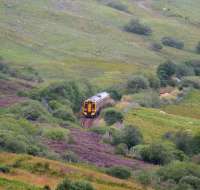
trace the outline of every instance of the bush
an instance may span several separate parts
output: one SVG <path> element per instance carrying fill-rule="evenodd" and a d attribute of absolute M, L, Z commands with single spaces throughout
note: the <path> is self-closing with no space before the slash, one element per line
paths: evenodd
<path fill-rule="evenodd" d="M 200 43 L 199 41 L 196 47 L 196 50 L 199 55 L 200 53 Z"/>
<path fill-rule="evenodd" d="M 45 129 L 44 132 L 44 136 L 49 139 L 58 141 L 67 140 L 67 139 L 69 132 L 67 129 L 61 128 L 48 128 L 50 129 Z"/>
<path fill-rule="evenodd" d="M 75 122 L 76 120 L 76 119 L 72 110 L 69 108 L 63 106 L 63 107 L 60 108 L 53 111 L 53 116 L 60 119 L 67 121 Z"/>
<path fill-rule="evenodd" d="M 163 46 L 159 43 L 152 43 L 150 47 L 152 50 L 157 51 L 159 52 L 162 48 L 163 50 Z"/>
<path fill-rule="evenodd" d="M 161 167 L 157 172 L 158 175 L 162 181 L 174 180 L 177 183 L 186 176 L 193 176 L 199 178 L 200 178 L 200 167 L 197 165 L 192 163 L 186 162 L 182 162 L 177 161 L 173 162 L 168 165 Z"/>
<path fill-rule="evenodd" d="M 64 153 L 62 157 L 63 159 L 64 160 L 68 162 L 76 163 L 80 162 L 78 155 L 71 151 L 67 151 L 69 152 Z"/>
<path fill-rule="evenodd" d="M 176 75 L 176 63 L 175 65 L 172 61 L 168 61 L 164 63 L 159 65 L 159 67 L 157 69 L 157 74 L 159 79 L 160 79 L 162 87 L 163 86 L 165 86 L 170 83 L 171 79 L 171 78 L 175 73 Z"/>
<path fill-rule="evenodd" d="M 183 49 L 184 45 L 184 42 L 178 40 L 172 37 L 163 37 L 161 41 L 163 45 L 176 48 L 179 49 Z"/>
<path fill-rule="evenodd" d="M 109 91 L 108 89 L 109 95 L 110 93 L 111 98 L 117 101 L 120 101 L 122 97 L 122 94 L 118 88 L 118 90 L 116 89 L 110 89 Z"/>
<path fill-rule="evenodd" d="M 58 185 L 56 189 L 57 190 L 95 190 L 95 189 L 89 182 L 85 181 L 75 181 L 73 182 L 66 178 L 67 179 L 65 179 L 59 184 Z"/>
<path fill-rule="evenodd" d="M 135 33 L 141 35 L 150 35 L 152 33 L 152 29 L 150 27 L 139 22 L 139 20 L 132 20 L 123 28 L 128 32 Z"/>
<path fill-rule="evenodd" d="M 200 178 L 193 176 L 185 176 L 181 178 L 179 182 L 179 184 L 182 184 L 189 185 L 195 190 L 196 190 L 200 189 Z"/>
<path fill-rule="evenodd" d="M 47 185 L 45 185 L 42 190 L 51 190 L 51 188 Z"/>
<path fill-rule="evenodd" d="M 195 76 L 191 77 L 184 77 L 182 83 L 180 84 L 184 87 L 191 87 L 196 89 L 200 89 L 200 78 Z"/>
<path fill-rule="evenodd" d="M 9 167 L 5 165 L 0 165 L 0 173 L 9 173 L 10 171 L 10 167 Z"/>
<path fill-rule="evenodd" d="M 150 174 L 146 171 L 143 171 L 139 173 L 136 178 L 141 184 L 146 185 L 150 185 L 151 183 L 151 179 L 152 181 L 151 177 L 152 178 Z"/>
<path fill-rule="evenodd" d="M 131 175 L 131 173 L 129 169 L 124 167 L 114 167 L 107 169 L 106 173 L 109 175 L 122 179 L 128 179 Z"/>
<path fill-rule="evenodd" d="M 152 89 L 156 89 L 156 90 L 160 88 L 160 81 L 158 77 L 156 76 L 151 76 L 153 75 L 149 76 L 148 75 L 149 84 Z"/>
<path fill-rule="evenodd" d="M 200 61 L 198 60 L 194 60 L 186 62 L 187 65 L 192 67 L 194 70 L 196 76 L 200 76 Z"/>
<path fill-rule="evenodd" d="M 193 67 L 188 65 L 188 64 L 182 63 L 184 64 L 178 64 L 176 67 L 176 73 L 177 77 L 181 78 L 185 76 L 191 76 L 195 75 L 194 69 L 192 68 Z"/>
<path fill-rule="evenodd" d="M 18 104 L 10 108 L 10 111 L 19 117 L 21 117 L 31 121 L 47 122 L 51 120 L 50 119 L 51 116 L 46 109 L 42 106 L 40 102 L 33 100 L 28 100 L 28 101 L 21 103 Z"/>
<path fill-rule="evenodd" d="M 91 131 L 101 135 L 104 135 L 108 130 L 108 128 L 107 127 L 103 127 L 99 126 L 97 127 L 93 127 L 90 129 Z"/>
<path fill-rule="evenodd" d="M 150 84 L 149 83 L 148 79 L 146 77 L 139 75 L 137 76 L 135 76 L 128 80 L 127 87 L 128 94 L 129 93 L 136 93 L 140 91 L 141 90 L 148 89 Z"/>
<path fill-rule="evenodd" d="M 183 161 L 187 159 L 186 155 L 181 151 L 176 149 L 171 145 L 161 143 L 157 142 L 159 143 L 152 143 L 152 144 L 141 147 L 138 151 L 139 151 L 139 154 L 142 160 L 155 164 L 157 164 L 162 165 L 167 164 L 173 160 L 178 160 Z"/>
<path fill-rule="evenodd" d="M 128 151 L 128 148 L 126 144 L 125 143 L 122 143 L 118 144 L 115 148 L 115 153 L 118 154 L 123 155 L 127 155 Z"/>
<path fill-rule="evenodd" d="M 128 11 L 128 7 L 120 2 L 116 1 L 112 1 L 107 4 L 108 6 L 121 11 L 127 12 Z"/>
<path fill-rule="evenodd" d="M 110 108 L 106 109 L 103 113 L 104 120 L 105 120 L 108 125 L 112 125 L 117 122 L 121 122 L 123 119 L 123 114 L 115 109 L 113 108 Z"/>
<path fill-rule="evenodd" d="M 129 149 L 134 146 L 141 143 L 143 141 L 143 137 L 141 132 L 140 132 L 138 128 L 131 125 L 126 126 L 123 130 L 122 136 L 123 140 L 122 139 L 123 143 L 125 143 L 128 147 Z"/>

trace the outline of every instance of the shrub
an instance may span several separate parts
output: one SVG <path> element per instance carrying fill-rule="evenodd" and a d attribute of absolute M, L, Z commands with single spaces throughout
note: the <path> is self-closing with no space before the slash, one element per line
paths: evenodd
<path fill-rule="evenodd" d="M 92 126 L 91 131 L 101 135 L 104 135 L 108 130 L 108 128 L 107 127 L 103 127 L 99 126 L 100 127 L 93 127 Z"/>
<path fill-rule="evenodd" d="M 163 86 L 165 86 L 170 83 L 171 78 L 175 73 L 176 75 L 176 64 L 175 64 L 171 61 L 168 60 L 168 61 L 162 64 L 161 63 L 157 69 L 157 74 L 159 79 L 160 79 L 162 87 Z"/>
<path fill-rule="evenodd" d="M 127 87 L 128 94 L 129 93 L 136 93 L 140 91 L 141 90 L 148 89 L 150 84 L 149 83 L 148 79 L 146 77 L 139 75 L 137 76 L 135 76 L 128 80 Z"/>
<path fill-rule="evenodd" d="M 174 161 L 176 162 L 173 162 L 168 165 L 161 167 L 157 172 L 158 175 L 162 181 L 174 180 L 177 184 L 183 177 L 188 176 L 192 176 L 200 178 L 200 167 L 197 165 L 192 163 L 186 162 Z"/>
<path fill-rule="evenodd" d="M 9 167 L 5 165 L 0 165 L 0 172 L 5 173 L 9 173 L 10 171 L 10 167 Z"/>
<path fill-rule="evenodd" d="M 120 101 L 122 97 L 122 94 L 118 88 L 118 90 L 116 89 L 110 89 L 109 91 L 108 89 L 109 95 L 110 93 L 111 98 L 117 101 Z"/>
<path fill-rule="evenodd" d="M 51 190 L 51 188 L 47 185 L 45 185 L 42 190 Z"/>
<path fill-rule="evenodd" d="M 136 178 L 140 183 L 144 185 L 148 185 L 151 184 L 152 177 L 151 176 L 147 171 L 141 171 L 136 177 Z"/>
<path fill-rule="evenodd" d="M 69 108 L 63 106 L 63 107 L 60 108 L 55 110 L 54 112 L 53 110 L 53 116 L 63 120 L 74 122 L 76 121 L 76 119 L 72 110 Z"/>
<path fill-rule="evenodd" d="M 152 29 L 150 27 L 139 22 L 139 20 L 134 20 L 134 19 L 130 21 L 124 28 L 127 32 L 135 33 L 141 35 L 150 35 L 152 33 Z"/>
<path fill-rule="evenodd" d="M 162 48 L 163 50 L 163 46 L 159 43 L 152 43 L 150 47 L 152 50 L 157 51 L 159 52 Z"/>
<path fill-rule="evenodd" d="M 118 10 L 127 12 L 128 11 L 128 7 L 120 2 L 116 1 L 112 1 L 107 4 L 108 6 Z"/>
<path fill-rule="evenodd" d="M 31 171 L 35 173 L 41 173 L 39 174 L 46 173 L 50 170 L 49 162 L 48 164 L 48 162 L 42 163 L 44 162 L 39 162 L 35 163 L 31 168 Z"/>
<path fill-rule="evenodd" d="M 142 147 L 138 150 L 141 158 L 142 158 L 142 160 L 155 164 L 157 164 L 162 165 L 167 164 L 173 160 L 178 160 L 183 161 L 187 159 L 187 158 L 183 152 L 174 148 L 174 147 L 170 145 L 164 144 L 157 142 L 159 143 L 153 143 L 149 145 L 144 146 Z"/>
<path fill-rule="evenodd" d="M 177 77 L 181 78 L 185 76 L 191 76 L 195 75 L 194 69 L 190 66 L 184 63 L 182 64 L 178 64 L 176 67 L 176 73 Z"/>
<path fill-rule="evenodd" d="M 181 84 L 183 87 L 192 87 L 196 89 L 200 89 L 200 78 L 195 76 L 191 77 L 193 76 L 189 77 L 184 77 Z"/>
<path fill-rule="evenodd" d="M 191 176 L 185 176 L 181 178 L 179 182 L 179 184 L 184 184 L 189 185 L 194 189 L 196 190 L 200 189 L 200 178 L 199 177 Z"/>
<path fill-rule="evenodd" d="M 48 138 L 48 139 L 60 141 L 65 140 L 67 140 L 68 134 L 69 133 L 67 129 L 61 128 L 48 128 L 50 129 L 45 129 L 44 132 L 44 136 Z"/>
<path fill-rule="evenodd" d="M 140 132 L 138 128 L 131 125 L 126 126 L 123 130 L 122 136 L 123 140 L 122 139 L 123 143 L 125 143 L 128 147 L 129 149 L 134 146 L 141 143 L 143 141 L 143 137 L 141 132 Z"/>
<path fill-rule="evenodd" d="M 151 75 L 151 76 L 148 77 L 150 87 L 153 89 L 157 89 L 156 90 L 160 88 L 160 81 L 158 77 L 156 76 Z"/>
<path fill-rule="evenodd" d="M 161 41 L 163 45 L 176 48 L 179 49 L 183 49 L 184 45 L 184 42 L 178 40 L 172 37 L 163 37 Z"/>
<path fill-rule="evenodd" d="M 200 43 L 199 41 L 196 47 L 196 50 L 199 55 L 200 53 Z"/>
<path fill-rule="evenodd" d="M 196 76 L 200 76 L 200 61 L 196 60 L 191 60 L 193 61 L 186 62 L 187 65 L 192 67 L 194 70 Z"/>
<path fill-rule="evenodd" d="M 40 102 L 32 100 L 28 100 L 28 101 L 21 103 L 18 104 L 10 108 L 10 111 L 15 114 L 19 117 L 21 117 L 31 121 L 48 122 L 51 116 L 46 109 L 42 106 Z"/>
<path fill-rule="evenodd" d="M 62 157 L 63 159 L 64 160 L 68 162 L 76 163 L 80 162 L 80 160 L 78 156 L 78 155 L 71 151 L 67 151 L 69 152 L 64 153 Z"/>
<path fill-rule="evenodd" d="M 104 120 L 105 120 L 108 125 L 111 125 L 117 122 L 121 122 L 123 119 L 123 114 L 115 109 L 113 108 L 110 108 L 106 109 L 103 113 Z"/>
<path fill-rule="evenodd" d="M 126 144 L 125 143 L 122 143 L 118 144 L 115 148 L 115 153 L 118 154 L 123 155 L 127 155 L 128 151 L 128 148 Z"/>
<path fill-rule="evenodd" d="M 75 181 L 73 182 L 66 178 L 67 179 L 65 179 L 59 184 L 58 185 L 56 189 L 57 190 L 95 190 L 95 189 L 89 182 L 85 181 Z"/>
<path fill-rule="evenodd" d="M 118 166 L 107 169 L 106 173 L 109 175 L 122 179 L 128 179 L 131 175 L 131 173 L 129 169 L 124 167 L 118 167 L 120 166 L 116 167 Z"/>

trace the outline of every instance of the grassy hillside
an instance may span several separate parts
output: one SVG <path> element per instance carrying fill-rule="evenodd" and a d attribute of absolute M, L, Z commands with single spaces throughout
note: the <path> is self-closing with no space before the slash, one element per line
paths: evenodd
<path fill-rule="evenodd" d="M 41 190 L 45 185 L 49 185 L 51 188 L 55 188 L 58 183 L 65 177 L 76 180 L 83 179 L 91 182 L 95 186 L 97 190 L 103 190 L 101 189 L 110 190 L 141 190 L 145 189 L 136 183 L 130 181 L 117 179 L 104 174 L 98 171 L 94 168 L 90 168 L 86 166 L 78 164 L 73 164 L 65 163 L 67 164 L 60 163 L 56 161 L 52 161 L 45 159 L 23 155 L 19 155 L 4 153 L 0 153 L 0 157 L 1 165 L 6 165 L 10 167 L 10 172 L 6 173 L 0 173 L 0 182 L 1 190 L 21 190 L 25 189 L 34 190 Z M 46 165 L 46 167 L 42 166 Z"/>
<path fill-rule="evenodd" d="M 167 112 L 168 113 L 176 115 L 184 116 L 185 117 L 189 117 L 193 118 L 200 119 L 200 95 L 199 91 L 191 91 L 187 96 L 181 103 L 174 105 L 169 105 L 164 107 L 163 110 Z"/>
<path fill-rule="evenodd" d="M 194 132 L 195 132 L 199 131 L 200 121 L 197 119 L 193 119 L 189 117 L 186 117 L 170 114 L 167 113 L 158 109 L 146 108 L 140 108 L 138 109 L 133 109 L 128 112 L 125 116 L 125 123 L 128 124 L 134 124 L 139 127 L 143 134 L 146 142 L 150 142 L 157 139 L 161 139 L 164 134 L 168 132 L 177 131 L 182 129 L 186 130 L 190 130 Z"/>
<path fill-rule="evenodd" d="M 13 1 L 8 1 L 4 0 L 0 2 L 0 41 L 1 45 L 0 50 L 0 54 L 3 58 L 12 62 L 15 66 L 24 65 L 30 65 L 37 69 L 45 79 L 49 80 L 75 78 L 90 78 L 95 79 L 95 82 L 103 86 L 112 84 L 118 79 L 126 79 L 128 75 L 139 71 L 145 72 L 143 68 L 148 68 L 153 69 L 160 63 L 169 58 L 179 61 L 189 59 L 200 58 L 193 50 L 200 38 L 200 30 L 198 26 L 185 22 L 178 18 L 162 14 L 162 11 L 153 11 L 152 6 L 162 8 L 163 2 L 154 0 L 152 5 L 147 1 L 131 1 L 133 0 L 120 1 L 127 7 L 128 11 L 126 12 L 107 6 L 107 1 L 100 0 L 76 1 L 48 1 L 44 0 L 28 1 L 21 0 Z M 186 42 L 184 50 L 175 50 L 172 48 L 165 48 L 159 53 L 153 51 L 149 49 L 151 42 L 159 41 L 164 36 L 173 36 Z M 138 18 L 143 22 L 151 27 L 153 31 L 152 36 L 146 37 L 125 32 L 123 28 L 132 18 Z M 183 10 L 187 8 L 182 6 L 182 1 L 176 0 L 175 5 L 172 3 L 164 3 L 173 8 L 172 11 L 179 11 L 184 14 Z M 197 11 L 192 11 L 192 18 L 196 19 L 198 18 L 198 2 L 194 0 L 192 5 L 188 3 L 184 3 L 188 8 L 195 7 Z"/>

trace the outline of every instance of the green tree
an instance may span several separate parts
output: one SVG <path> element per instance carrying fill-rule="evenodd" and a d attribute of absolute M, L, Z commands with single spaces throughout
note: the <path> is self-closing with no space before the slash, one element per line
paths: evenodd
<path fill-rule="evenodd" d="M 175 64 L 171 61 L 169 60 L 164 63 L 159 65 L 157 69 L 157 74 L 161 82 L 162 87 L 163 86 L 165 86 L 170 83 L 171 78 L 175 73 L 176 75 L 176 64 Z"/>

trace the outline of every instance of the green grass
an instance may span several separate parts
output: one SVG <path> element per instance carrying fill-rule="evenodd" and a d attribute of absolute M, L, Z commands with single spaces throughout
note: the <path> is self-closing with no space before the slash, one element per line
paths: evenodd
<path fill-rule="evenodd" d="M 176 115 L 168 114 L 158 109 L 146 108 L 138 108 L 140 109 L 129 110 L 125 115 L 125 124 L 131 124 L 135 125 L 140 129 L 144 136 L 145 141 L 147 142 L 151 142 L 157 139 L 161 139 L 163 135 L 167 132 L 171 131 L 184 130 L 190 130 L 195 133 L 195 132 L 200 131 L 200 120 Z"/>
<path fill-rule="evenodd" d="M 180 19 L 166 17 L 141 8 L 137 4 L 130 0 L 123 1 L 128 7 L 130 13 L 125 13 L 112 8 L 94 0 L 80 1 L 82 0 L 73 1 L 63 4 L 57 1 L 39 0 L 33 1 L 30 0 L 26 1 L 9 2 L 5 1 L 0 1 L 0 55 L 6 59 L 12 62 L 14 66 L 29 65 L 37 69 L 46 81 L 74 78 L 73 79 L 88 78 L 101 87 L 113 85 L 117 79 L 123 82 L 130 74 L 138 72 L 153 72 L 157 65 L 169 58 L 178 61 L 195 58 L 199 59 L 200 56 L 193 52 L 194 47 L 200 38 L 200 29 L 190 24 L 182 22 Z M 164 35 L 173 36 L 185 41 L 185 50 L 181 51 L 170 48 L 165 48 L 159 53 L 154 52 L 149 49 L 149 46 L 152 41 L 159 41 Z M 146 37 L 128 33 L 123 30 L 123 26 L 132 18 L 140 18 L 143 22 L 151 26 L 154 32 L 152 36 Z M 177 9 L 182 11 L 182 3 L 176 0 Z M 190 7 L 195 6 L 197 1 L 193 0 L 194 4 L 185 3 Z M 194 11 L 198 15 L 199 10 L 195 7 Z M 156 1 L 156 6 L 160 7 L 159 1 Z"/>
<path fill-rule="evenodd" d="M 184 98 L 183 102 L 182 100 L 179 104 L 174 105 L 170 105 L 163 107 L 163 110 L 168 113 L 171 114 L 178 115 L 186 117 L 197 118 L 195 119 L 200 119 L 200 91 L 196 90 L 195 90 L 191 92 Z"/>

